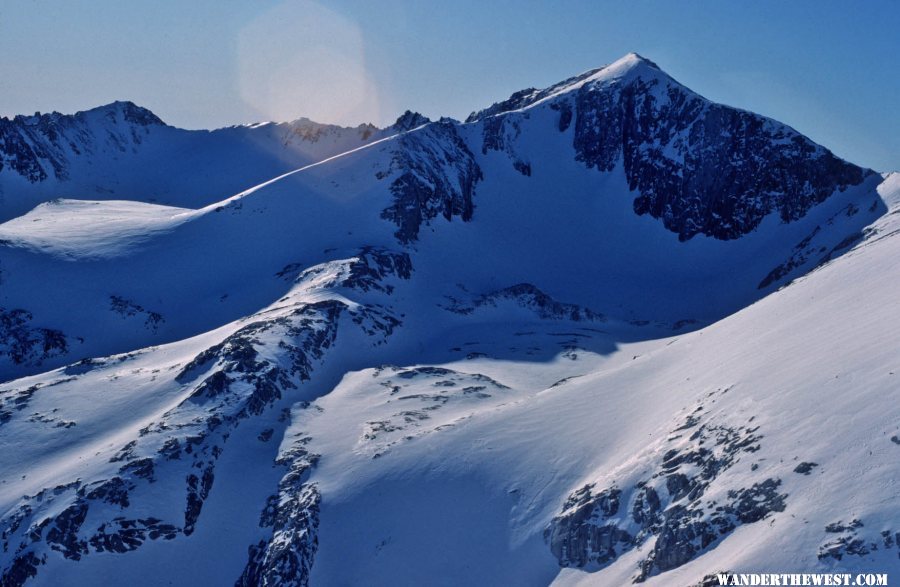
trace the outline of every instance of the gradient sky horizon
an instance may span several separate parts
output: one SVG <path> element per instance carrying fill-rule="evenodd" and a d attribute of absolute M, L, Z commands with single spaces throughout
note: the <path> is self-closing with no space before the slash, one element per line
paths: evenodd
<path fill-rule="evenodd" d="M 460 119 L 522 88 L 546 86 L 634 51 L 650 59 L 682 83 L 709 98 L 781 120 L 850 161 L 884 172 L 900 168 L 900 1 L 878 0 L 856 3 L 821 0 L 772 1 L 580 1 L 530 2 L 457 0 L 453 2 L 384 0 L 375 3 L 356 0 L 160 0 L 143 3 L 102 0 L 0 0 L 0 116 L 52 111 L 69 113 L 118 100 L 130 100 L 153 111 L 168 123 L 185 128 L 210 128 L 269 120 L 291 120 L 304 116 L 319 121 L 353 126 L 367 121 L 386 126 L 408 107 L 435 119 L 445 115 Z"/>

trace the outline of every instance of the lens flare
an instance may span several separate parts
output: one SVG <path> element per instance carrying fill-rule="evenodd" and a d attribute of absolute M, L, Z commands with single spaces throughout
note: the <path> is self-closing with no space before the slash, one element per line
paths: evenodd
<path fill-rule="evenodd" d="M 257 17 L 243 28 L 238 37 L 238 80 L 241 97 L 263 120 L 284 121 L 304 117 L 325 123 L 352 125 L 378 120 L 380 101 L 379 91 L 366 66 L 366 50 L 362 33 L 358 25 L 332 10 L 312 1 L 281 3 Z"/>

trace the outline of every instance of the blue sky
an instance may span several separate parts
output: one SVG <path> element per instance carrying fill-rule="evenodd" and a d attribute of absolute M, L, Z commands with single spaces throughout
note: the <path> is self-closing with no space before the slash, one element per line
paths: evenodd
<path fill-rule="evenodd" d="M 406 107 L 428 115 L 461 118 L 526 86 L 545 86 L 633 51 L 652 59 L 679 81 L 711 99 L 756 111 L 788 123 L 849 160 L 881 170 L 900 170 L 900 1 L 878 0 L 862 2 L 810 1 L 579 1 L 515 2 L 502 0 L 406 1 L 157 0 L 143 3 L 100 0 L 0 0 L 0 115 L 56 110 L 70 112 L 125 98 L 147 107 L 171 124 L 189 128 L 207 128 L 265 120 L 285 120 L 305 116 L 322 122 L 390 124 Z"/>

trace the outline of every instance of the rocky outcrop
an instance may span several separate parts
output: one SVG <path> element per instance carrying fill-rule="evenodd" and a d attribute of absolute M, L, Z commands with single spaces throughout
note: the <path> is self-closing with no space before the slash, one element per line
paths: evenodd
<path fill-rule="evenodd" d="M 561 514 L 553 519 L 544 534 L 549 547 L 561 566 L 597 570 L 608 565 L 624 553 L 650 545 L 633 580 L 639 582 L 687 563 L 714 546 L 739 525 L 758 522 L 773 512 L 785 511 L 787 495 L 780 491 L 781 479 L 763 476 L 749 486 L 729 487 L 726 472 L 743 458 L 759 450 L 758 427 L 720 425 L 702 421 L 699 408 L 671 433 L 661 457 L 651 455 L 651 474 L 642 473 L 636 482 L 628 475 L 623 475 L 622 483 L 605 486 L 588 484 L 573 492 L 563 505 Z"/>
<path fill-rule="evenodd" d="M 148 310 L 132 301 L 116 295 L 110 295 L 110 309 L 124 318 L 140 317 L 144 318 L 143 323 L 146 329 L 156 332 L 160 324 L 165 321 L 162 315 L 154 311 Z"/>
<path fill-rule="evenodd" d="M 483 128 L 482 135 L 482 154 L 486 155 L 491 151 L 497 151 L 505 153 L 512 163 L 514 169 L 525 176 L 530 177 L 532 172 L 532 164 L 516 149 L 517 141 L 521 133 L 522 121 L 517 117 L 496 116 L 485 119 L 482 123 Z M 522 119 L 528 120 L 528 113 L 522 114 Z"/>
<path fill-rule="evenodd" d="M 482 179 L 482 171 L 468 147 L 459 135 L 455 124 L 445 121 L 431 124 L 415 132 L 409 132 L 401 135 L 388 170 L 377 173 L 378 178 L 393 177 L 389 190 L 393 196 L 393 204 L 381 213 L 381 217 L 394 223 L 398 228 L 395 235 L 401 243 L 409 243 L 418 239 L 420 228 L 438 216 L 448 220 L 457 217 L 464 221 L 471 220 L 474 210 L 473 198 L 476 184 Z"/>
<path fill-rule="evenodd" d="M 423 366 L 404 368 L 391 365 L 384 365 L 372 371 L 373 382 L 377 382 L 377 395 L 381 397 L 383 411 L 373 409 L 363 428 L 357 445 L 373 459 L 380 458 L 400 446 L 435 433 L 455 427 L 459 422 L 458 417 L 461 406 L 505 401 L 515 392 L 510 387 L 482 373 L 470 373 L 434 366 Z"/>
<path fill-rule="evenodd" d="M 551 551 L 558 560 L 565 561 L 567 565 L 582 568 L 590 564 L 605 565 L 616 559 L 619 555 L 633 547 L 635 537 L 612 522 L 606 522 L 619 513 L 620 507 L 621 490 L 615 487 L 607 488 L 592 495 L 593 486 L 587 485 L 570 495 L 563 506 L 566 515 L 555 519 L 553 524 L 546 534 Z"/>
<path fill-rule="evenodd" d="M 398 132 L 405 132 L 431 122 L 430 119 L 419 113 L 406 110 L 402 115 L 401 114 L 392 126 L 392 128 Z"/>
<path fill-rule="evenodd" d="M 8 310 L 0 307 L 0 357 L 6 357 L 13 365 L 26 365 L 39 366 L 43 361 L 56 356 L 65 355 L 69 349 L 69 344 L 66 336 L 59 330 L 41 327 L 33 325 L 33 315 L 25 309 L 16 309 Z"/>
<path fill-rule="evenodd" d="M 357 135 L 361 145 L 380 130 L 373 125 L 367 123 L 361 124 L 354 128 L 319 123 L 304 117 L 290 122 L 276 124 L 278 128 L 283 130 L 282 143 L 286 146 L 298 143 L 317 143 L 328 137 L 335 137 L 344 133 Z"/>
<path fill-rule="evenodd" d="M 560 320 L 606 322 L 604 315 L 582 306 L 557 301 L 532 284 L 528 283 L 522 283 L 476 297 L 469 302 L 462 301 L 454 297 L 448 297 L 450 304 L 445 308 L 452 312 L 465 315 L 470 314 L 481 308 L 495 308 L 502 303 L 507 302 L 531 311 L 540 319 L 547 320 Z"/>
<path fill-rule="evenodd" d="M 318 545 L 319 505 L 321 496 L 315 483 L 308 483 L 308 472 L 318 461 L 319 455 L 309 452 L 305 447 L 311 439 L 307 436 L 301 436 L 293 441 L 290 447 L 279 456 L 276 464 L 288 467 L 288 471 L 280 481 L 277 494 L 271 496 L 260 518 L 260 526 L 272 529 L 271 537 L 248 548 L 249 560 L 241 576 L 235 583 L 235 587 L 262 587 L 267 586 L 306 587 L 309 583 L 309 578 Z"/>
<path fill-rule="evenodd" d="M 856 556 L 863 557 L 880 550 L 895 551 L 900 559 L 900 531 L 885 529 L 878 532 L 866 532 L 864 523 L 859 518 L 853 518 L 848 522 L 838 521 L 828 524 L 825 528 L 825 539 L 818 549 L 817 556 L 819 560 L 827 560 L 840 561 L 849 556 Z"/>
<path fill-rule="evenodd" d="M 69 377 L 65 377 L 46 383 L 38 383 L 25 387 L 16 387 L 0 390 L 0 425 L 4 424 L 12 419 L 15 413 L 21 413 L 28 408 L 34 394 L 41 389 L 65 383 L 73 379 Z M 55 418 L 42 414 L 30 416 L 33 418 L 38 418 L 45 423 L 54 423 L 59 427 L 60 421 Z"/>
<path fill-rule="evenodd" d="M 372 290 L 379 290 L 391 294 L 392 288 L 384 285 L 391 277 L 407 280 L 412 276 L 412 265 L 410 257 L 407 253 L 394 253 L 381 248 L 369 247 L 364 247 L 351 265 L 348 276 L 340 285 L 365 292 Z"/>

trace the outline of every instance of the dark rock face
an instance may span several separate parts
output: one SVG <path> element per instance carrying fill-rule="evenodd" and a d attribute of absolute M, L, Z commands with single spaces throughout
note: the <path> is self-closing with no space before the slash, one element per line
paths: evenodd
<path fill-rule="evenodd" d="M 395 122 L 392 127 L 399 132 L 405 132 L 431 122 L 430 119 L 417 112 L 406 110 Z"/>
<path fill-rule="evenodd" d="M 840 561 L 846 556 L 865 556 L 878 549 L 878 544 L 874 541 L 870 542 L 859 536 L 864 524 L 858 519 L 853 519 L 849 523 L 835 522 L 827 525 L 824 530 L 828 534 L 836 534 L 837 536 L 831 537 L 820 546 L 817 556 L 820 560 L 831 559 Z M 884 540 L 884 546 L 889 549 L 893 544 L 893 540 Z M 891 535 L 889 530 L 886 535 L 889 539 Z"/>
<path fill-rule="evenodd" d="M 566 101 L 561 101 L 551 104 L 551 108 L 559 112 L 558 129 L 560 132 L 564 132 L 570 127 L 573 116 L 572 106 Z"/>
<path fill-rule="evenodd" d="M 207 498 L 212 487 L 214 479 L 214 468 L 211 466 L 204 469 L 202 476 L 199 477 L 193 473 L 187 476 L 186 480 L 188 489 L 187 504 L 185 511 L 184 534 L 189 535 L 193 532 L 204 502 Z"/>
<path fill-rule="evenodd" d="M 751 455 L 759 449 L 757 428 L 737 427 L 701 423 L 697 410 L 683 425 L 675 429 L 668 441 L 675 446 L 659 457 L 653 473 L 624 489 L 617 485 L 599 489 L 592 483 L 572 493 L 563 505 L 561 514 L 552 520 L 544 534 L 550 549 L 561 565 L 596 570 L 605 567 L 620 556 L 653 540 L 652 545 L 633 580 L 639 582 L 687 563 L 714 546 L 739 525 L 758 522 L 773 512 L 785 511 L 787 495 L 778 491 L 782 481 L 776 478 L 764 478 L 750 486 L 735 488 L 710 496 L 713 485 L 722 486 L 723 474 L 742 458 Z M 688 438 L 683 435 L 693 429 Z"/>
<path fill-rule="evenodd" d="M 563 509 L 570 513 L 545 531 L 545 539 L 549 542 L 551 550 L 558 559 L 571 562 L 571 566 L 584 567 L 590 563 L 607 564 L 632 546 L 634 537 L 613 523 L 601 523 L 619 512 L 621 491 L 616 488 L 605 489 L 596 495 L 591 495 L 591 487 L 587 486 L 570 495 Z"/>
<path fill-rule="evenodd" d="M 46 560 L 46 555 L 39 558 L 32 552 L 24 552 L 15 558 L 10 567 L 4 571 L 2 578 L 4 587 L 20 587 L 25 584 L 28 579 L 35 577 L 37 573 L 38 566 L 43 564 Z"/>
<path fill-rule="evenodd" d="M 68 164 L 70 157 L 80 155 L 96 147 L 99 141 L 108 141 L 117 150 L 124 151 L 141 143 L 148 127 L 165 125 L 162 121 L 151 112 L 130 102 L 117 102 L 91 110 L 71 115 L 63 115 L 59 113 L 42 114 L 38 113 L 33 116 L 17 116 L 11 120 L 7 118 L 0 118 L 0 172 L 8 169 L 33 183 L 43 181 L 51 177 L 61 180 L 68 179 Z M 116 130 L 107 132 L 102 127 L 90 124 L 91 119 L 97 119 L 102 126 Z"/>
<path fill-rule="evenodd" d="M 137 549 L 147 540 L 155 540 L 160 539 L 171 540 L 177 537 L 180 530 L 172 524 L 161 523 L 159 519 L 150 517 L 144 519 L 130 520 L 123 517 L 118 517 L 107 523 L 101 524 L 96 532 L 89 540 L 91 546 L 96 552 L 126 553 Z"/>
<path fill-rule="evenodd" d="M 365 247 L 360 253 L 348 266 L 348 276 L 340 282 L 340 286 L 346 287 L 365 292 L 375 290 L 390 294 L 394 289 L 388 282 L 388 278 L 394 277 L 407 280 L 411 277 L 412 265 L 409 255 L 405 253 L 393 253 L 382 249 L 371 247 Z"/>
<path fill-rule="evenodd" d="M 85 520 L 88 510 L 87 504 L 79 501 L 61 512 L 50 526 L 47 532 L 45 540 L 53 549 L 61 552 L 64 557 L 75 560 L 80 559 L 83 554 L 87 554 L 88 550 L 86 542 L 78 537 L 78 533 Z"/>
<path fill-rule="evenodd" d="M 741 523 L 753 523 L 761 520 L 772 511 L 784 512 L 786 495 L 780 494 L 776 492 L 781 483 L 779 479 L 767 479 L 760 483 L 755 483 L 749 488 L 729 491 L 728 497 L 732 500 L 729 511 L 734 514 Z"/>
<path fill-rule="evenodd" d="M 528 114 L 523 114 L 521 118 L 517 117 L 498 116 L 487 118 L 482 121 L 483 129 L 482 154 L 486 155 L 491 151 L 497 151 L 506 153 L 516 170 L 526 177 L 530 177 L 532 172 L 531 163 L 525 160 L 518 152 L 516 148 L 517 140 L 521 133 L 521 119 L 528 120 Z"/>
<path fill-rule="evenodd" d="M 575 117 L 574 144 L 578 160 L 601 171 L 611 171 L 621 162 L 631 189 L 640 193 L 633 204 L 636 214 L 649 214 L 661 221 L 684 241 L 699 233 L 725 240 L 737 238 L 755 229 L 766 215 L 775 212 L 785 222 L 796 220 L 837 190 L 861 183 L 869 172 L 845 162 L 788 127 L 751 113 L 709 102 L 673 82 L 639 78 L 620 84 L 587 84 L 579 89 L 574 101 Z"/>
<path fill-rule="evenodd" d="M 125 475 L 129 475 L 152 482 L 155 482 L 154 472 L 155 468 L 153 459 L 147 458 L 140 458 L 136 459 L 129 457 L 131 460 L 119 469 L 119 473 Z"/>
<path fill-rule="evenodd" d="M 398 140 L 399 144 L 387 172 L 380 172 L 377 177 L 396 176 L 390 187 L 395 202 L 381 213 L 381 217 L 394 223 L 399 227 L 395 234 L 400 243 L 407 243 L 417 240 L 421 226 L 429 224 L 431 220 L 439 215 L 449 220 L 458 215 L 463 221 L 470 221 L 474 211 L 473 197 L 476 183 L 482 179 L 482 172 L 473 155 L 458 133 L 455 124 L 448 122 L 438 122 L 414 132 L 403 134 Z"/>
<path fill-rule="evenodd" d="M 96 500 L 120 506 L 122 508 L 126 508 L 130 505 L 129 498 L 129 492 L 135 488 L 135 484 L 126 481 L 119 477 L 114 477 L 102 483 L 84 494 L 88 500 Z"/>
<path fill-rule="evenodd" d="M 697 554 L 715 541 L 718 536 L 717 528 L 708 522 L 702 520 L 702 514 L 696 511 L 691 511 L 680 504 L 666 511 L 663 524 L 650 555 L 642 564 L 638 581 L 658 572 L 662 572 L 676 568 L 693 559 Z"/>
<path fill-rule="evenodd" d="M 260 526 L 272 528 L 272 537 L 248 548 L 249 560 L 241 576 L 235 583 L 235 587 L 279 586 L 304 587 L 309 584 L 309 576 L 318 546 L 319 506 L 321 496 L 315 483 L 307 483 L 308 471 L 318 462 L 319 456 L 305 449 L 311 438 L 305 436 L 296 440 L 288 450 L 278 459 L 277 464 L 288 467 L 288 471 L 279 483 L 278 493 L 270 498 L 260 517 Z"/>
<path fill-rule="evenodd" d="M 873 531 L 867 533 L 861 520 L 854 517 L 850 522 L 846 523 L 839 521 L 828 524 L 825 528 L 826 537 L 824 542 L 819 546 L 817 556 L 820 561 L 829 559 L 840 561 L 847 556 L 865 556 L 880 550 L 889 551 L 895 551 L 900 559 L 900 531 L 885 529 L 879 532 Z"/>
<path fill-rule="evenodd" d="M 65 335 L 59 330 L 32 326 L 33 317 L 31 313 L 22 309 L 7 310 L 0 307 L 0 357 L 6 356 L 14 365 L 39 365 L 48 358 L 66 354 L 68 350 L 68 342 Z"/>
<path fill-rule="evenodd" d="M 43 146 L 29 144 L 25 138 L 30 133 L 22 132 L 18 123 L 4 118 L 0 120 L 0 144 L 2 148 L 0 156 L 0 173 L 6 169 L 18 174 L 33 183 L 44 180 L 49 176 L 40 161 L 44 160 L 54 174 L 65 175 L 61 160 L 54 158 Z"/>
<path fill-rule="evenodd" d="M 139 316 L 144 318 L 144 326 L 149 330 L 156 332 L 160 324 L 165 321 L 162 315 L 157 312 L 148 310 L 137 304 L 120 296 L 112 295 L 110 298 L 110 309 L 124 318 L 130 318 Z"/>
<path fill-rule="evenodd" d="M 794 472 L 805 475 L 809 475 L 815 467 L 820 466 L 816 463 L 812 462 L 800 462 L 794 470 Z"/>
<path fill-rule="evenodd" d="M 118 101 L 101 108 L 105 110 L 105 114 L 108 119 L 115 122 L 119 116 L 127 123 L 139 126 L 143 126 L 164 125 L 165 123 L 150 110 L 141 107 L 129 101 Z"/>

